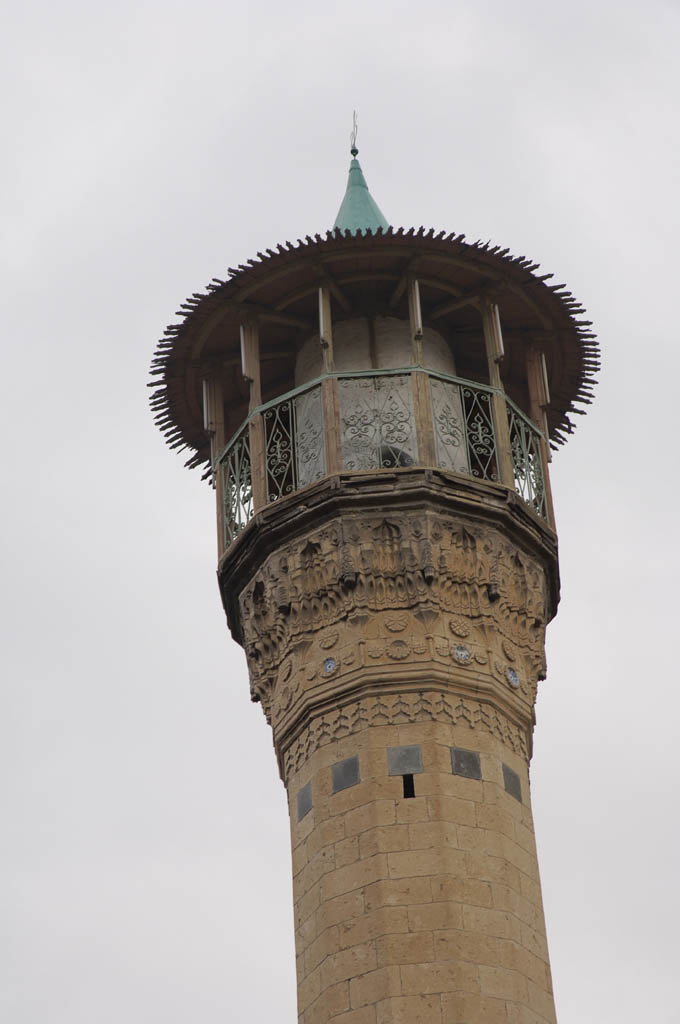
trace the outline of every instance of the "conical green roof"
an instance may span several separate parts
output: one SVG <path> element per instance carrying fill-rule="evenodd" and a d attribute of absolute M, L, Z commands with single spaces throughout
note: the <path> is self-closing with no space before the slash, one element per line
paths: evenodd
<path fill-rule="evenodd" d="M 353 234 L 366 234 L 368 229 L 375 233 L 379 227 L 385 230 L 390 226 L 370 193 L 359 162 L 356 158 L 357 150 L 352 148 L 353 158 L 350 165 L 347 188 L 333 227 L 344 231 L 348 230 Z"/>

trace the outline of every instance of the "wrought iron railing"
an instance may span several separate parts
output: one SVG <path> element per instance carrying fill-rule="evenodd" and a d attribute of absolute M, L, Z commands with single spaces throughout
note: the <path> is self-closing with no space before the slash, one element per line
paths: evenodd
<path fill-rule="evenodd" d="M 507 405 L 512 460 L 515 484 L 515 488 L 520 497 L 541 517 L 547 518 L 547 509 L 546 488 L 541 449 L 540 435 L 535 427 L 514 404 L 508 400 Z"/>
<path fill-rule="evenodd" d="M 433 418 L 436 464 L 441 468 L 486 480 L 498 481 L 499 477 L 497 460 L 496 439 L 492 408 L 492 390 L 481 385 L 430 374 L 430 392 Z"/>
<path fill-rule="evenodd" d="M 254 513 L 253 501 L 252 472 L 249 437 L 249 425 L 247 421 L 232 439 L 218 459 L 220 469 L 221 483 L 223 535 L 224 547 L 229 545 L 252 517 Z"/>
<path fill-rule="evenodd" d="M 324 476 L 326 472 L 321 384 L 312 387 L 301 389 L 264 407 L 262 413 L 265 441 L 266 494 L 270 503 Z"/>
<path fill-rule="evenodd" d="M 418 455 L 413 398 L 410 374 L 404 372 L 395 374 L 358 374 L 339 377 L 338 386 L 340 409 L 341 451 L 343 468 L 350 470 L 370 470 L 411 466 L 417 463 Z"/>
<path fill-rule="evenodd" d="M 221 472 L 225 548 L 254 515 L 252 475 L 259 470 L 251 461 L 249 424 L 256 416 L 262 422 L 262 495 L 267 504 L 278 500 L 327 475 L 322 380 L 315 380 L 255 410 L 217 459 Z M 434 463 L 437 468 L 483 480 L 497 482 L 501 479 L 497 431 L 494 416 L 494 394 L 502 394 L 507 412 L 514 485 L 519 496 L 542 518 L 548 518 L 540 433 L 528 417 L 506 396 L 485 385 L 417 368 L 429 377 Z M 343 472 L 392 469 L 423 464 L 419 451 L 412 369 L 335 374 L 339 404 L 340 458 Z"/>

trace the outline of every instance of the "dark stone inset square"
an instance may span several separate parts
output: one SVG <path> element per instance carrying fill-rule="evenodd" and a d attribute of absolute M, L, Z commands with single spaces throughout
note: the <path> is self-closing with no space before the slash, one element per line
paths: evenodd
<path fill-rule="evenodd" d="M 298 791 L 297 799 L 298 821 L 302 820 L 312 808 L 312 797 L 311 780 Z"/>
<path fill-rule="evenodd" d="M 479 753 L 462 748 L 451 747 L 451 761 L 453 774 L 459 775 L 470 779 L 481 780 L 481 761 Z"/>
<path fill-rule="evenodd" d="M 332 776 L 333 794 L 360 783 L 359 758 L 355 755 L 332 765 Z"/>
<path fill-rule="evenodd" d="M 406 745 L 408 746 L 391 747 L 387 749 L 388 769 L 389 776 L 396 776 L 410 774 L 418 774 L 423 773 L 421 745 Z"/>
<path fill-rule="evenodd" d="M 522 803 L 521 784 L 519 775 L 504 763 L 502 764 L 505 790 L 511 795 Z"/>

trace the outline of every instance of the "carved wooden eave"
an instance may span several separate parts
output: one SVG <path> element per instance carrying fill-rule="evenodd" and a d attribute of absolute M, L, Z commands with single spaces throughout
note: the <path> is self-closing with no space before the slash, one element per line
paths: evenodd
<path fill-rule="evenodd" d="M 219 371 L 233 419 L 226 434 L 244 418 L 248 397 L 240 362 L 240 325 L 255 317 L 260 325 L 261 358 L 276 392 L 277 373 L 283 382 L 300 341 L 316 330 L 319 283 L 326 282 L 337 302 L 337 318 L 373 311 L 407 317 L 406 277 L 417 270 L 425 322 L 460 338 L 479 331 L 479 314 L 474 302 L 484 295 L 498 301 L 508 345 L 503 370 L 506 389 L 524 388 L 526 348 L 537 343 L 545 355 L 551 394 L 548 421 L 552 446 L 563 443 L 574 428 L 570 415 L 590 404 L 595 372 L 599 369 L 599 349 L 583 309 L 563 285 L 548 284 L 551 274 L 537 275 L 538 264 L 489 243 L 466 243 L 463 235 L 391 228 L 374 234 L 352 235 L 336 231 L 270 249 L 229 272 L 229 280 L 212 279 L 205 293 L 194 293 L 177 311 L 182 321 L 167 328 L 152 360 L 151 404 L 157 422 L 171 447 L 192 450 L 187 467 L 209 466 L 210 451 L 203 425 L 202 378 Z"/>

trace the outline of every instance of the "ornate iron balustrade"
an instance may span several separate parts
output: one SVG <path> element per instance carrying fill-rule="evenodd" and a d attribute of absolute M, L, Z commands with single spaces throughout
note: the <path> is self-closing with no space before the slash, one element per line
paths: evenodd
<path fill-rule="evenodd" d="M 228 546 L 245 526 L 254 514 L 249 432 L 249 425 L 247 421 L 232 439 L 217 460 L 220 469 L 223 534 L 224 547 Z"/>
<path fill-rule="evenodd" d="M 547 519 L 546 489 L 539 433 L 533 424 L 510 400 L 506 400 L 508 413 L 511 451 L 515 484 L 515 489 L 522 499 L 541 517 Z"/>
<path fill-rule="evenodd" d="M 494 389 L 488 386 L 417 368 L 326 375 L 337 380 L 339 405 L 340 453 L 342 471 L 372 471 L 423 465 L 419 452 L 412 370 L 426 374 L 429 379 L 433 451 L 436 468 L 493 482 L 500 482 L 498 442 L 494 418 Z M 262 473 L 264 501 L 270 504 L 327 475 L 322 380 L 318 379 L 260 407 L 251 414 L 217 460 L 221 473 L 225 548 L 253 517 L 253 473 Z M 540 431 L 511 400 L 502 394 L 507 412 L 514 482 L 517 493 L 541 518 L 548 519 Z M 254 452 L 251 460 L 250 424 L 256 417 L 262 421 L 262 466 Z"/>
<path fill-rule="evenodd" d="M 418 456 L 413 397 L 410 374 L 402 372 L 395 374 L 359 374 L 339 377 L 338 384 L 340 411 L 341 451 L 343 468 L 350 470 L 365 470 L 394 468 L 416 465 Z"/>
<path fill-rule="evenodd" d="M 430 393 L 433 417 L 436 463 L 441 468 L 486 480 L 499 481 L 497 460 L 496 441 L 492 409 L 492 389 L 466 381 L 430 374 Z"/>
<path fill-rule="evenodd" d="M 325 446 L 321 385 L 315 386 L 301 389 L 263 407 L 262 416 L 264 424 L 265 444 L 266 492 L 268 502 L 272 502 L 326 475 Z"/>

